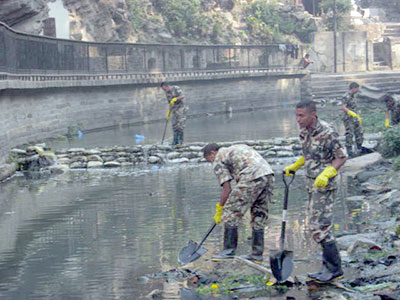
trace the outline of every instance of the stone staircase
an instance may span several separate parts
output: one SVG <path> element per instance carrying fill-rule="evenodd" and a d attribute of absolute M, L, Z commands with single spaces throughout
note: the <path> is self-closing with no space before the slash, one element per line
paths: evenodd
<path fill-rule="evenodd" d="M 400 23 L 386 23 L 385 29 L 383 34 L 381 35 L 384 37 L 393 39 L 398 40 L 400 41 Z"/>
<path fill-rule="evenodd" d="M 382 71 L 378 72 L 347 73 L 339 74 L 311 74 L 311 89 L 314 100 L 330 99 L 341 98 L 348 89 L 350 83 L 354 81 L 361 85 L 366 85 L 382 92 L 395 92 L 400 93 L 400 71 Z"/>

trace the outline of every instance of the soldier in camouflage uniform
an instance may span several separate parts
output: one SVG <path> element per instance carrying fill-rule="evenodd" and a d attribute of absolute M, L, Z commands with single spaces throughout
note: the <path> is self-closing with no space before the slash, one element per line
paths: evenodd
<path fill-rule="evenodd" d="M 165 91 L 167 99 L 169 105 L 169 109 L 167 115 L 168 120 L 172 114 L 172 121 L 171 119 L 172 124 L 173 134 L 173 145 L 179 145 L 183 144 L 184 136 L 184 131 L 186 119 L 186 113 L 187 109 L 184 103 L 184 95 L 180 87 L 176 86 L 171 86 L 166 82 L 161 82 L 161 88 Z"/>
<path fill-rule="evenodd" d="M 300 127 L 300 140 L 302 147 L 303 155 L 298 161 L 284 169 L 285 175 L 290 176 L 290 171 L 296 171 L 304 165 L 306 169 L 306 175 L 308 179 L 307 189 L 309 196 L 309 227 L 314 241 L 321 244 L 323 251 L 323 267 L 319 272 L 308 274 L 311 278 L 316 279 L 322 282 L 328 282 L 343 275 L 340 256 L 332 231 L 333 224 L 332 223 L 334 200 L 337 187 L 336 179 L 337 171 L 346 161 L 346 156 L 338 140 L 338 135 L 330 125 L 317 117 L 315 103 L 311 102 L 301 102 L 296 107 L 296 117 Z"/>
<path fill-rule="evenodd" d="M 397 125 L 400 121 L 400 102 L 397 100 L 392 96 L 388 94 L 384 96 L 384 99 L 387 110 L 385 114 L 385 126 L 387 129 L 390 125 Z M 389 122 L 389 113 L 391 118 L 391 122 Z"/>
<path fill-rule="evenodd" d="M 240 144 L 227 147 L 221 147 L 216 144 L 209 144 L 203 148 L 203 154 L 207 161 L 211 162 L 215 173 L 221 186 L 223 187 L 219 203 L 217 203 L 216 213 L 214 219 L 217 224 L 224 221 L 224 248 L 222 252 L 212 258 L 215 261 L 232 258 L 235 254 L 238 240 L 238 226 L 242 217 L 250 208 L 252 233 L 252 254 L 245 257 L 256 262 L 261 262 L 263 258 L 264 244 L 264 230 L 268 217 L 268 205 L 271 200 L 274 177 L 272 169 L 259 153 L 249 146 Z M 232 189 L 231 182 L 234 184 Z"/>
<path fill-rule="evenodd" d="M 356 156 L 357 153 L 353 152 L 353 137 L 354 135 L 357 151 L 358 149 L 358 154 L 362 152 L 363 135 L 362 128 L 362 121 L 358 113 L 358 109 L 357 104 L 354 98 L 356 93 L 359 91 L 359 86 L 356 82 L 352 82 L 349 87 L 349 92 L 343 96 L 343 101 L 342 110 L 344 111 L 343 120 L 345 128 L 346 148 L 349 157 Z"/>

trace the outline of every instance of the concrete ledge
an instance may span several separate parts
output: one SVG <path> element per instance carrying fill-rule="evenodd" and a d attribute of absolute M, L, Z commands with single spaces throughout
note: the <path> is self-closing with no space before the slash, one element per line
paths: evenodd
<path fill-rule="evenodd" d="M 241 79 L 257 77 L 284 78 L 302 78 L 305 74 L 304 70 L 293 67 L 275 67 L 277 68 L 259 69 L 223 70 L 213 71 L 201 71 L 179 72 L 157 73 L 135 74 L 91 74 L 69 75 L 20 75 L 16 74 L 0 73 L 0 90 L 11 89 L 33 89 L 52 88 L 75 87 L 110 86 L 121 85 L 135 85 L 158 84 L 164 81 L 171 81 L 175 82 L 184 81 L 196 81 L 232 79 Z"/>

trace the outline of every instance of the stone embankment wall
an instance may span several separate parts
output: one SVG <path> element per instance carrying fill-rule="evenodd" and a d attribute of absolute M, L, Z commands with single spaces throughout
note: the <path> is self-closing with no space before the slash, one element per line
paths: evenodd
<path fill-rule="evenodd" d="M 139 164 L 161 165 L 166 164 L 197 163 L 205 162 L 201 149 L 208 143 L 202 143 L 198 142 L 175 147 L 167 145 L 140 145 L 131 147 L 121 146 L 98 148 L 94 149 L 74 148 L 64 150 L 56 152 L 56 165 L 51 167 L 57 169 L 107 168 L 124 167 L 130 167 Z M 301 144 L 296 136 L 291 138 L 276 138 L 265 140 L 253 140 L 217 143 L 222 146 L 227 147 L 236 144 L 246 144 L 252 147 L 256 150 L 271 164 L 280 164 L 283 158 L 291 158 L 302 155 Z M 379 135 L 368 135 L 364 144 L 365 148 L 375 149 L 378 144 Z M 344 136 L 339 139 L 344 140 Z"/>
<path fill-rule="evenodd" d="M 178 147 L 173 147 L 165 145 L 149 145 L 129 147 L 121 146 L 93 149 L 74 148 L 56 152 L 57 158 L 57 167 L 62 169 L 93 168 L 107 168 L 132 166 L 139 163 L 152 164 L 165 164 L 196 163 L 205 162 L 201 150 L 206 144 L 204 143 L 192 143 Z M 288 157 L 293 157 L 300 154 L 301 149 L 297 138 L 290 138 L 288 139 L 276 139 L 260 141 L 247 141 L 218 143 L 222 146 L 230 146 L 233 144 L 243 143 L 251 146 L 259 152 L 264 158 L 269 159 Z"/>
<path fill-rule="evenodd" d="M 164 92 L 159 87 L 159 82 L 151 84 L 124 85 L 118 86 L 35 89 L 27 90 L 3 90 L 0 97 L 0 126 L 3 130 L 0 134 L 0 163 L 5 161 L 9 151 L 14 147 L 26 143 L 30 143 L 60 134 L 65 134 L 70 126 L 79 126 L 82 132 L 121 125 L 156 121 L 165 119 L 167 104 Z M 203 80 L 177 83 L 183 90 L 186 97 L 185 101 L 189 108 L 189 115 L 195 115 L 232 110 L 242 110 L 263 107 L 276 107 L 300 102 L 300 77 L 280 75 L 279 76 L 267 76 L 241 79 Z"/>

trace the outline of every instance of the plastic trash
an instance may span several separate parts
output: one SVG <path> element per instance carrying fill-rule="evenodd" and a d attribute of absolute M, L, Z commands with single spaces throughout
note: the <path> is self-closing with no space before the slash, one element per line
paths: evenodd
<path fill-rule="evenodd" d="M 154 165 L 153 167 L 152 165 L 152 170 L 157 170 L 160 168 L 156 165 Z"/>
<path fill-rule="evenodd" d="M 83 134 L 79 129 L 78 132 L 78 138 L 82 138 Z"/>

